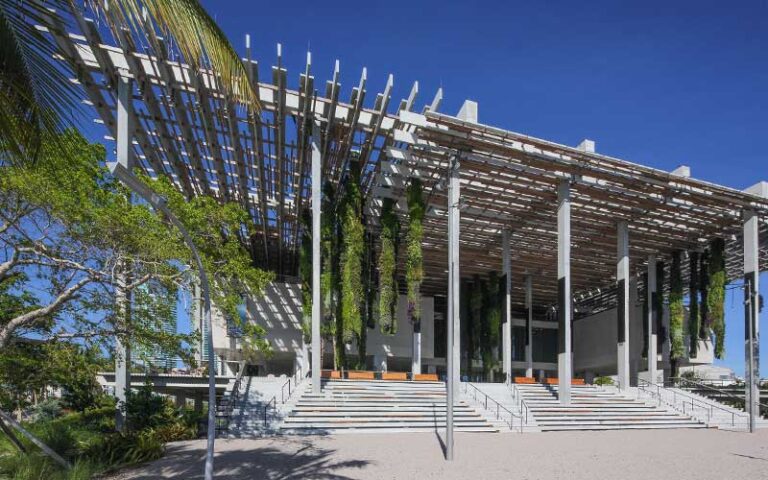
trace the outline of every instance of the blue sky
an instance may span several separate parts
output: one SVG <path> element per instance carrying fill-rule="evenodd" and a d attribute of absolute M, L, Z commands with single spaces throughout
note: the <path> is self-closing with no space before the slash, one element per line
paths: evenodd
<path fill-rule="evenodd" d="M 588 2 L 553 1 L 453 3 L 441 1 L 409 2 L 266 2 L 202 1 L 239 50 L 243 47 L 245 34 L 250 33 L 254 58 L 260 61 L 262 78 L 269 74 L 267 67 L 275 63 L 277 42 L 283 44 L 283 62 L 293 83 L 304 68 L 306 49 L 313 51 L 313 74 L 324 83 L 331 75 L 335 58 L 340 60 L 343 100 L 358 82 L 362 67 L 368 67 L 368 95 L 381 91 L 390 72 L 394 75 L 393 103 L 407 96 L 414 80 L 420 83 L 419 109 L 441 85 L 445 93 L 442 111 L 454 115 L 465 98 L 478 101 L 480 122 L 573 145 L 585 138 L 595 139 L 599 152 L 670 171 L 682 163 L 691 166 L 694 177 L 741 189 L 768 178 L 768 159 L 762 145 L 768 133 L 768 1 L 727 2 L 701 1 Z M 728 292 L 726 310 L 727 336 L 725 365 L 743 374 L 743 312 L 741 290 Z M 761 314 L 762 352 L 768 352 L 767 311 Z M 768 299 L 768 274 L 761 275 L 761 293 Z M 763 355 L 762 374 L 768 373 L 768 355 Z"/>
<path fill-rule="evenodd" d="M 368 102 L 383 88 L 389 73 L 394 75 L 393 103 L 407 96 L 414 80 L 421 84 L 417 107 L 429 102 L 439 86 L 444 88 L 443 112 L 455 114 L 465 98 L 478 101 L 480 122 L 573 145 L 588 137 L 596 141 L 599 152 L 670 171 L 682 163 L 691 166 L 694 177 L 742 189 L 768 177 L 768 159 L 762 147 L 768 127 L 768 1 L 590 2 L 588 7 L 571 1 L 505 2 L 478 4 L 429 1 L 423 2 L 239 2 L 231 1 L 202 1 L 239 51 L 244 51 L 244 34 L 251 34 L 254 59 L 259 60 L 261 78 L 269 78 L 269 67 L 276 62 L 276 43 L 283 44 L 283 63 L 295 88 L 309 48 L 313 55 L 313 73 L 323 87 L 337 58 L 341 64 L 342 99 L 348 99 L 352 87 L 357 85 L 363 67 L 368 67 Z M 743 311 L 740 291 L 727 292 L 727 357 L 724 364 L 743 374 Z M 768 274 L 761 275 L 761 293 L 768 299 Z M 768 372 L 768 355 L 763 355 L 762 376 Z M 762 350 L 768 353 L 768 332 L 763 335 Z M 766 312 L 762 312 L 761 327 L 766 332 Z"/>

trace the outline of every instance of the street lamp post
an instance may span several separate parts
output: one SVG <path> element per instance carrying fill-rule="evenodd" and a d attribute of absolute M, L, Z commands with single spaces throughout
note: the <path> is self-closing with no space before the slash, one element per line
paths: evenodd
<path fill-rule="evenodd" d="M 213 357 L 213 334 L 211 320 L 211 306 L 209 282 L 198 251 L 188 231 L 175 215 L 169 209 L 165 198 L 153 191 L 122 164 L 118 162 L 109 162 L 108 166 L 115 177 L 148 202 L 156 210 L 162 212 L 175 227 L 179 229 L 185 242 L 192 252 L 198 271 L 203 297 L 203 321 L 209 333 L 206 341 L 209 354 L 208 366 L 209 382 L 207 449 L 205 467 L 205 480 L 213 480 L 213 473 L 216 411 L 215 368 Z"/>

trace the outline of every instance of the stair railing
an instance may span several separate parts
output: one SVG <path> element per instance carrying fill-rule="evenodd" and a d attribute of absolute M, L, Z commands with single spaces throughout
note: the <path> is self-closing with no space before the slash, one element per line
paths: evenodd
<path fill-rule="evenodd" d="M 472 387 L 473 398 L 478 404 L 478 393 L 483 396 L 483 403 L 485 410 L 493 411 L 493 409 L 489 409 L 488 403 L 491 402 L 496 405 L 495 414 L 497 420 L 503 420 L 501 413 L 502 410 L 508 413 L 510 417 L 508 422 L 510 430 L 514 430 L 514 418 L 520 418 L 520 433 L 523 433 L 523 425 L 522 416 L 514 413 L 489 396 L 484 392 L 470 382 L 463 382 L 465 386 L 465 393 L 468 393 L 468 388 Z"/>
<path fill-rule="evenodd" d="M 268 425 L 268 420 L 267 413 L 269 408 L 272 407 L 276 410 L 277 406 L 276 400 L 276 396 L 273 396 L 271 400 L 264 406 L 263 411 L 263 416 L 264 428 L 266 429 Z"/>
<path fill-rule="evenodd" d="M 731 426 L 735 426 L 735 421 L 736 413 L 733 409 L 729 410 L 720 406 L 703 402 L 696 398 L 686 394 L 672 390 L 658 384 L 654 384 L 642 379 L 638 378 L 638 392 L 643 392 L 658 400 L 659 404 L 664 403 L 679 411 L 682 410 L 683 414 L 689 415 L 694 418 L 699 419 L 694 409 L 698 408 L 705 411 L 707 415 L 707 425 L 711 424 L 714 408 L 731 415 Z M 666 399 L 661 392 L 667 392 Z M 671 394 L 672 402 L 670 403 L 669 398 Z"/>
<path fill-rule="evenodd" d="M 682 377 L 673 377 L 669 379 L 672 383 L 673 386 L 680 383 L 691 385 L 696 388 L 713 392 L 718 395 L 718 400 L 722 397 L 726 397 L 740 404 L 746 405 L 746 400 L 728 391 L 716 388 L 716 387 L 695 381 Z M 768 409 L 768 404 L 757 402 L 763 408 Z"/>
<path fill-rule="evenodd" d="M 529 416 L 529 407 L 524 397 L 520 391 L 515 383 L 509 383 L 513 393 L 513 400 L 517 399 L 518 405 L 518 409 L 523 417 L 526 425 L 528 424 Z"/>

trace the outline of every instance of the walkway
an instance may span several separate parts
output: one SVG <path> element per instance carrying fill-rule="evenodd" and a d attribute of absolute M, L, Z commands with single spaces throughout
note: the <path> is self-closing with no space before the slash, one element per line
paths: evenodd
<path fill-rule="evenodd" d="M 216 478 L 220 480 L 251 479 L 334 479 L 403 479 L 410 478 L 447 480 L 484 479 L 525 480 L 538 479 L 589 480 L 615 478 L 626 480 L 646 480 L 650 478 L 671 478 L 682 480 L 768 479 L 768 429 L 754 434 L 721 431 L 713 429 L 691 430 L 663 430 L 588 432 L 558 432 L 545 434 L 499 435 L 456 434 L 456 459 L 452 464 L 443 460 L 439 438 L 434 434 L 411 433 L 403 434 L 375 434 L 224 440 L 217 440 Z M 204 440 L 169 445 L 167 457 L 114 477 L 109 480 L 145 480 L 161 478 L 200 479 L 205 449 Z"/>

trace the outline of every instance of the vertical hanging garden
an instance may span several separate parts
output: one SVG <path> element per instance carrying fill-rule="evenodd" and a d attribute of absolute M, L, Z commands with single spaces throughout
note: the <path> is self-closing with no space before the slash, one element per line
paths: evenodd
<path fill-rule="evenodd" d="M 396 276 L 397 242 L 399 230 L 399 222 L 394 209 L 394 203 L 392 199 L 384 198 L 380 220 L 381 224 L 381 249 L 378 262 L 379 276 L 379 321 L 381 332 L 386 335 L 393 335 L 397 332 L 396 309 L 398 290 Z"/>
<path fill-rule="evenodd" d="M 407 191 L 407 199 L 409 214 L 408 232 L 406 238 L 406 270 L 405 274 L 407 287 L 407 298 L 408 302 L 407 315 L 409 320 L 412 324 L 414 333 L 419 333 L 421 329 L 420 289 L 423 278 L 423 257 L 422 253 L 423 221 L 425 210 L 422 192 L 422 184 L 418 178 L 412 179 Z"/>
<path fill-rule="evenodd" d="M 709 289 L 709 253 L 707 249 L 700 255 L 699 276 L 700 302 L 699 340 L 709 340 L 710 332 L 708 301 Z"/>
<path fill-rule="evenodd" d="M 681 269 L 681 257 L 683 252 L 677 251 L 673 254 L 670 276 L 669 310 L 670 320 L 670 356 L 672 360 L 677 360 L 683 357 L 685 353 L 683 327 L 684 316 L 683 297 L 683 283 Z"/>
<path fill-rule="evenodd" d="M 362 271 L 365 248 L 364 227 L 362 223 L 362 196 L 359 183 L 360 172 L 359 162 L 352 160 L 349 164 L 348 178 L 345 184 L 345 194 L 343 203 L 341 223 L 342 229 L 341 274 L 341 314 L 343 331 L 342 336 L 344 343 L 356 341 L 360 350 L 360 333 L 363 326 L 363 313 L 364 297 Z"/>
<path fill-rule="evenodd" d="M 698 270 L 699 264 L 699 253 L 694 251 L 690 252 L 689 263 L 689 318 L 688 325 L 689 347 L 689 358 L 697 357 L 698 348 L 700 313 L 699 304 L 699 274 Z"/>
<path fill-rule="evenodd" d="M 299 255 L 299 273 L 302 302 L 302 329 L 305 342 L 310 341 L 310 328 L 312 312 L 312 247 L 311 224 L 311 215 L 308 209 L 303 209 L 301 217 L 301 225 L 302 231 Z"/>
<path fill-rule="evenodd" d="M 724 342 L 725 336 L 724 309 L 726 280 L 725 259 L 725 243 L 723 239 L 717 238 L 711 242 L 709 252 L 709 261 L 708 268 L 709 280 L 707 297 L 708 323 L 711 327 L 715 343 L 714 353 L 716 358 L 720 359 L 724 358 L 725 353 Z"/>

